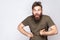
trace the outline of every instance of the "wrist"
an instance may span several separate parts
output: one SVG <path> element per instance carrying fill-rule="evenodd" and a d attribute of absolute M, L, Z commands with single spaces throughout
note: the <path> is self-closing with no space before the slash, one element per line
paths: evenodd
<path fill-rule="evenodd" d="M 47 34 L 46 30 L 43 34 L 43 35 L 47 35 Z"/>
<path fill-rule="evenodd" d="M 47 34 L 47 32 L 45 30 L 42 34 L 41 32 L 40 35 L 46 36 Z"/>
<path fill-rule="evenodd" d="M 33 34 L 29 33 L 28 32 L 27 37 L 33 37 Z"/>

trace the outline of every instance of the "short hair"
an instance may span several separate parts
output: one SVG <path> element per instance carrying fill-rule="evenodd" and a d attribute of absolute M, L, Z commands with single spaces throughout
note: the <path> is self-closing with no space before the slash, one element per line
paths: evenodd
<path fill-rule="evenodd" d="M 40 6 L 42 8 L 41 2 L 34 2 L 32 6 L 32 10 L 35 6 Z"/>

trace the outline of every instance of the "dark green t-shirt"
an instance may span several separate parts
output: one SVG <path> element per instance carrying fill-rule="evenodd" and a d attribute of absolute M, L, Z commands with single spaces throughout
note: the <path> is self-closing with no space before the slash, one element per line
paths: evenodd
<path fill-rule="evenodd" d="M 30 40 L 47 40 L 47 36 L 41 36 L 39 33 L 40 30 L 45 29 L 47 31 L 49 30 L 47 29 L 53 25 L 55 25 L 51 18 L 50 17 L 46 15 L 42 15 L 39 21 L 36 21 L 32 15 L 28 17 L 23 21 L 22 22 L 25 26 L 29 26 L 30 29 L 34 36 L 35 37 L 30 38 Z"/>

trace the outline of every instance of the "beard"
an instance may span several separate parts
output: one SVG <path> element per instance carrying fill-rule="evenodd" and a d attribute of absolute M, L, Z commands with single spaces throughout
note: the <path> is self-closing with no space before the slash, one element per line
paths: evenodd
<path fill-rule="evenodd" d="M 33 14 L 34 19 L 37 21 L 39 21 L 41 18 L 42 14 L 43 13 L 39 14 L 36 13 L 35 15 Z"/>

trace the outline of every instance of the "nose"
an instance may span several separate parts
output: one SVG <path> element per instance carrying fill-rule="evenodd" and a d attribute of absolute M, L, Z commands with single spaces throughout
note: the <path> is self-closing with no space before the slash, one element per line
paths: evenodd
<path fill-rule="evenodd" d="M 36 10 L 36 13 L 38 13 L 38 10 Z"/>

